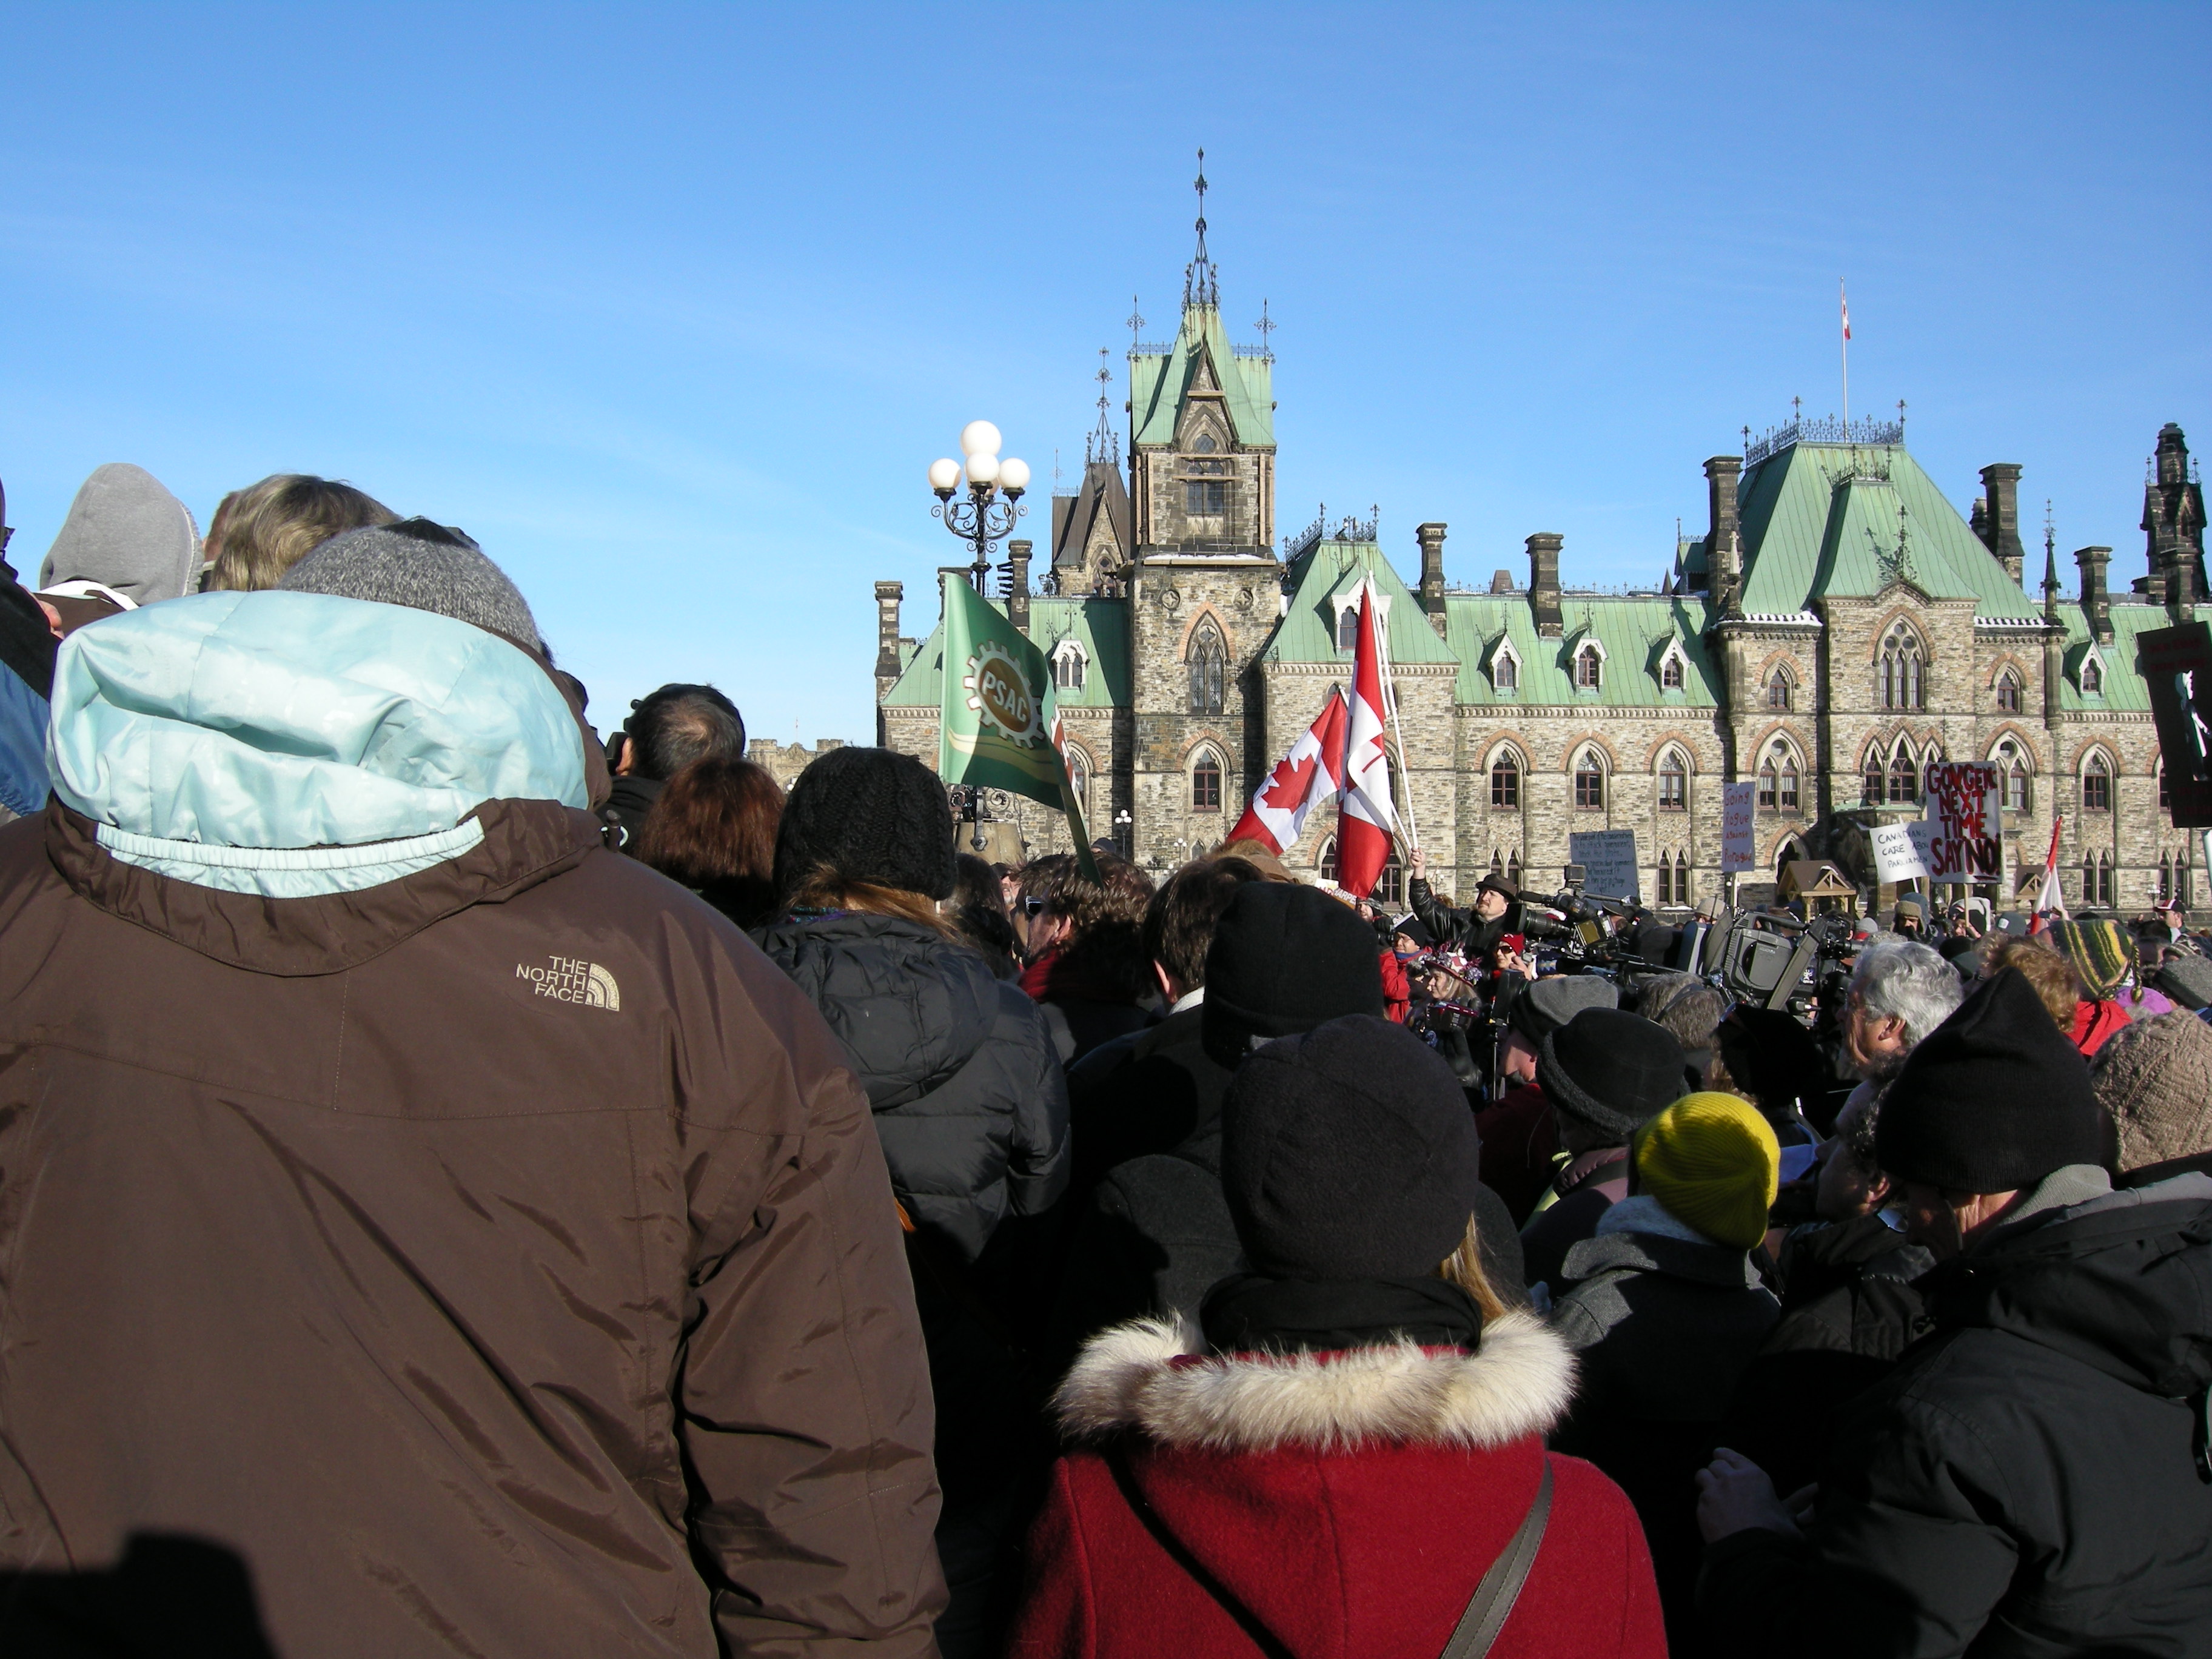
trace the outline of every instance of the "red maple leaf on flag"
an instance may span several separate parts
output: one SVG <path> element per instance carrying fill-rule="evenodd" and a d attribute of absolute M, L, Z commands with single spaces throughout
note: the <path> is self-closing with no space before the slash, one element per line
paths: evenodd
<path fill-rule="evenodd" d="M 1294 812 L 1305 800 L 1311 781 L 1319 766 L 1318 757 L 1310 755 L 1294 762 L 1287 759 L 1279 764 L 1261 796 L 1262 802 L 1271 808 L 1287 812 Z"/>

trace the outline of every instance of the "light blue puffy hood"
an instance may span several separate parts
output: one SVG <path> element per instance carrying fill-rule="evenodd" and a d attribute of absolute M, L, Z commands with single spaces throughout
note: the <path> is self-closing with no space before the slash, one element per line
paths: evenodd
<path fill-rule="evenodd" d="M 581 730 L 546 671 L 510 642 L 455 619 L 410 609 L 322 595 L 264 591 L 200 594 L 146 607 L 78 629 L 59 647 L 53 683 L 47 757 L 56 794 L 98 825 L 98 841 L 118 859 L 204 887 L 284 898 L 362 890 L 459 856 L 483 839 L 471 813 L 486 799 L 549 799 L 587 807 Z"/>

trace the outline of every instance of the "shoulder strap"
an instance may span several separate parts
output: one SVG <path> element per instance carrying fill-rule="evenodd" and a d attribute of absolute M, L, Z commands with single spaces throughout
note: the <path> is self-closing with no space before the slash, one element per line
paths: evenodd
<path fill-rule="evenodd" d="M 1531 1505 L 1510 1540 L 1482 1577 L 1441 1659 L 1484 1659 L 1510 1613 L 1534 1563 L 1547 1528 L 1553 1485 L 1552 1468 L 1546 1455 L 1539 1487 Z"/>

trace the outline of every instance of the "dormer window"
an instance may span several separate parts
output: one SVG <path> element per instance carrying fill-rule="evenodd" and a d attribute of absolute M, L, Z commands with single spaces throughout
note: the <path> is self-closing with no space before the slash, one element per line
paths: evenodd
<path fill-rule="evenodd" d="M 1051 659 L 1054 687 L 1057 691 L 1080 691 L 1085 685 L 1087 670 L 1086 656 L 1080 644 L 1069 639 L 1055 647 Z"/>
<path fill-rule="evenodd" d="M 1679 691 L 1684 689 L 1686 678 L 1686 659 L 1678 641 L 1670 641 L 1662 653 L 1659 667 L 1659 681 L 1662 691 Z"/>
<path fill-rule="evenodd" d="M 1574 660 L 1574 678 L 1577 690 L 1597 690 L 1601 685 L 1603 655 L 1601 649 L 1593 641 L 1579 647 Z"/>
<path fill-rule="evenodd" d="M 1509 640 L 1501 639 L 1491 658 L 1491 675 L 1494 690 L 1499 692 L 1517 692 L 1520 664 Z"/>
<path fill-rule="evenodd" d="M 1352 653 L 1357 651 L 1359 619 L 1359 611 L 1356 605 L 1346 605 L 1340 611 L 1337 620 L 1336 649 L 1342 653 Z"/>

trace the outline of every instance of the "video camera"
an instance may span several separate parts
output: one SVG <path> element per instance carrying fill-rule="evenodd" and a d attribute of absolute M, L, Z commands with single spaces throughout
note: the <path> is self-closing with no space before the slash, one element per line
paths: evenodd
<path fill-rule="evenodd" d="M 1794 917 L 1740 911 L 1732 920 L 1715 956 L 1723 988 L 1738 1000 L 1802 1013 L 1816 995 L 1825 964 L 1837 964 L 1853 952 L 1850 919 L 1841 915 L 1824 915 L 1801 921 Z"/>
<path fill-rule="evenodd" d="M 1553 896 L 1524 901 L 1521 927 L 1532 947 L 1541 947 L 1536 965 L 1539 972 L 1619 974 L 1626 970 L 1656 969 L 1636 953 L 1634 935 L 1613 928 L 1613 920 L 1639 915 L 1639 908 L 1632 902 L 1593 895 L 1584 890 L 1585 870 L 1581 865 L 1565 866 L 1565 886 Z"/>

